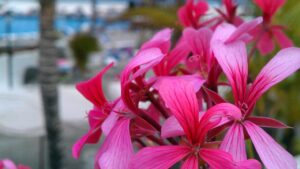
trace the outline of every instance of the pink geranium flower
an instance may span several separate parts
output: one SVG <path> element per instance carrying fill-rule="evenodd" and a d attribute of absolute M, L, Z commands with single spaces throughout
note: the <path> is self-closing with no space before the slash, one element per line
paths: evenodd
<path fill-rule="evenodd" d="M 207 28 L 201 28 L 197 30 L 193 28 L 186 28 L 183 32 L 183 39 L 187 45 L 186 47 L 192 54 L 191 56 L 187 58 L 186 62 L 187 68 L 190 73 L 195 73 L 199 74 L 202 78 L 206 80 L 206 82 L 205 86 L 210 88 L 212 89 L 216 89 L 219 76 L 222 72 L 211 51 L 210 42 L 212 37 L 213 31 Z"/>
<path fill-rule="evenodd" d="M 249 168 L 255 169 L 260 168 L 260 164 L 254 160 L 246 160 L 241 163 L 233 160 L 230 154 L 223 151 L 211 148 L 215 143 L 206 142 L 206 136 L 209 130 L 217 126 L 223 116 L 239 119 L 241 115 L 240 111 L 233 105 L 226 103 L 220 104 L 213 107 L 203 114 L 199 114 L 199 108 L 195 92 L 199 90 L 204 81 L 196 77 L 187 77 L 183 76 L 181 77 L 165 78 L 160 80 L 157 85 L 158 90 L 166 105 L 171 111 L 183 130 L 186 137 L 181 145 L 169 146 L 148 147 L 141 150 L 136 154 L 131 163 L 131 169 L 164 169 L 172 167 L 176 163 L 183 160 L 181 167 L 183 169 L 189 168 L 192 169 L 197 169 L 201 163 L 203 161 L 209 165 L 211 169 L 222 169 L 220 168 L 232 169 Z"/>
<path fill-rule="evenodd" d="M 14 162 L 8 159 L 3 159 L 5 160 L 0 160 L 0 169 L 31 169 L 30 167 L 22 165 L 18 165 L 18 167 L 15 163 L 14 165 Z"/>
<path fill-rule="evenodd" d="M 254 20 L 237 28 L 231 25 L 227 24 L 220 25 L 214 33 L 211 43 L 214 54 L 228 79 L 234 95 L 235 105 L 240 108 L 242 114 L 242 118 L 238 120 L 233 120 L 227 124 L 231 125 L 221 145 L 221 149 L 231 153 L 236 161 L 240 161 L 247 160 L 244 140 L 247 133 L 254 144 L 256 150 L 264 164 L 269 169 L 281 169 L 283 168 L 296 169 L 296 163 L 293 157 L 278 144 L 263 130 L 258 126 L 265 127 L 285 128 L 286 126 L 277 120 L 263 117 L 252 117 L 251 114 L 256 102 L 267 90 L 293 73 L 300 68 L 300 48 L 288 48 L 280 51 L 261 71 L 251 85 L 247 86 L 248 72 L 248 62 L 246 47 L 242 37 L 252 28 L 259 23 L 258 20 Z"/>
<path fill-rule="evenodd" d="M 275 40 L 279 45 L 281 49 L 293 46 L 293 42 L 287 36 L 284 32 L 284 27 L 280 25 L 273 25 L 272 23 L 272 19 L 276 12 L 284 5 L 285 1 L 286 0 L 254 0 L 254 1 L 262 11 L 263 13 L 263 24 L 255 30 L 254 29 L 254 33 L 256 36 L 257 40 L 256 44 L 259 51 L 260 51 L 261 55 L 265 55 L 270 53 L 274 50 L 275 46 Z"/>
<path fill-rule="evenodd" d="M 241 19 L 237 14 L 237 11 L 238 5 L 236 1 L 237 0 L 222 0 L 222 3 L 225 8 L 225 11 L 224 11 L 220 9 L 216 8 L 216 10 L 220 15 L 220 17 L 217 17 L 218 22 L 217 23 L 216 25 L 220 25 L 218 24 L 225 22 L 230 23 L 234 25 L 238 26 L 243 23 L 242 17 Z"/>
<path fill-rule="evenodd" d="M 209 7 L 206 1 L 204 0 L 200 0 L 197 2 L 193 0 L 187 0 L 186 4 L 179 9 L 177 15 L 178 13 L 179 20 L 181 24 L 185 27 L 187 27 L 200 28 L 202 24 L 200 22 L 200 18 L 208 11 Z"/>
<path fill-rule="evenodd" d="M 92 103 L 93 103 L 94 107 L 93 109 L 89 111 L 88 116 L 89 121 L 90 129 L 87 134 L 86 134 L 75 143 L 73 147 L 72 153 L 74 158 L 79 158 L 81 150 L 85 144 L 94 144 L 98 142 L 101 136 L 102 131 L 101 130 L 101 126 L 104 121 L 112 110 L 112 108 L 115 103 L 109 103 L 104 95 L 102 88 L 102 78 L 106 71 L 114 65 L 110 64 L 107 66 L 99 73 L 94 77 L 88 81 L 79 83 L 76 87 L 79 92 L 88 100 Z"/>

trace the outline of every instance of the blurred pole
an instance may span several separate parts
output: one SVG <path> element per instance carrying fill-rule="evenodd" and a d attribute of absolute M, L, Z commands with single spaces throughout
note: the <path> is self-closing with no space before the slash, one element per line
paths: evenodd
<path fill-rule="evenodd" d="M 92 17 L 91 20 L 91 29 L 90 27 L 91 33 L 92 35 L 96 35 L 97 31 L 97 0 L 91 0 Z"/>
<path fill-rule="evenodd" d="M 8 75 L 8 87 L 12 89 L 13 87 L 13 52 L 12 47 L 11 38 L 10 34 L 12 33 L 11 25 L 12 17 L 12 13 L 9 11 L 8 11 L 5 13 L 6 25 L 5 31 L 7 36 L 6 37 L 6 47 L 8 58 L 8 71 L 7 69 Z"/>
<path fill-rule="evenodd" d="M 63 150 L 61 138 L 61 124 L 59 116 L 58 94 L 58 90 L 57 86 L 58 82 L 58 72 L 56 64 L 57 59 L 58 51 L 55 45 L 55 41 L 57 40 L 57 33 L 54 26 L 55 18 L 55 0 L 40 0 L 40 41 L 39 46 L 40 50 L 39 65 L 39 80 L 43 106 L 45 126 L 46 128 L 48 156 L 49 168 L 52 169 L 63 169 Z"/>

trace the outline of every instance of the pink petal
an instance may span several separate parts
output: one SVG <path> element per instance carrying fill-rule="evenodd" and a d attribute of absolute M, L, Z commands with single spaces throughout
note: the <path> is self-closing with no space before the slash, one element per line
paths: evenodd
<path fill-rule="evenodd" d="M 292 48 L 287 48 L 282 50 L 273 57 L 264 67 L 256 78 L 252 85 L 250 89 L 248 98 L 247 102 L 249 107 L 252 107 L 261 95 L 274 85 L 285 79 L 300 68 L 300 50 L 299 48 L 291 47 Z"/>
<path fill-rule="evenodd" d="M 152 104 L 150 104 L 150 105 L 146 111 L 144 112 L 151 117 L 153 119 L 158 122 L 160 122 L 160 113 L 158 109 Z"/>
<path fill-rule="evenodd" d="M 196 156 L 192 155 L 193 156 L 188 157 L 184 162 L 181 167 L 181 169 L 198 169 L 199 167 L 199 163 L 198 165 L 199 161 L 198 158 Z"/>
<path fill-rule="evenodd" d="M 162 53 L 166 54 L 168 52 L 171 45 L 171 41 L 172 30 L 170 28 L 166 28 L 156 33 L 150 40 L 146 42 L 142 45 L 141 50 L 143 50 L 151 48 L 159 48 L 162 52 Z"/>
<path fill-rule="evenodd" d="M 203 87 L 203 88 L 205 92 L 215 104 L 224 103 L 227 101 L 223 99 L 220 95 L 213 91 L 205 87 Z"/>
<path fill-rule="evenodd" d="M 250 159 L 252 160 L 241 161 L 236 163 L 237 166 L 236 169 L 261 169 L 262 167 L 260 163 L 261 162 L 259 162 L 256 160 Z"/>
<path fill-rule="evenodd" d="M 195 5 L 194 0 L 187 0 L 186 4 L 179 9 L 178 12 L 178 17 L 180 22 L 183 26 L 188 27 L 193 26 L 191 27 L 197 28 L 199 27 L 199 23 L 200 17 L 206 13 L 209 8 L 208 3 L 205 1 L 198 1 Z"/>
<path fill-rule="evenodd" d="M 101 169 L 129 169 L 129 163 L 134 154 L 133 150 L 133 146 L 131 140 L 130 132 L 129 129 L 130 119 L 120 119 L 116 124 L 107 137 L 97 155 L 98 159 L 96 159 Z"/>
<path fill-rule="evenodd" d="M 148 147 L 144 148 L 137 153 L 132 160 L 130 164 L 130 169 L 166 169 L 171 167 L 186 156 L 187 156 L 191 149 L 185 146 L 160 146 L 158 147 Z"/>
<path fill-rule="evenodd" d="M 267 169 L 296 169 L 297 167 L 296 161 L 295 161 L 294 157 L 285 150 L 263 130 L 250 121 L 246 121 L 245 120 L 244 125 L 254 145 L 256 150 Z"/>
<path fill-rule="evenodd" d="M 185 132 L 185 133 L 190 141 L 195 137 L 196 132 L 199 121 L 198 122 L 199 116 L 199 107 L 198 102 L 196 97 L 196 93 L 199 89 L 204 82 L 204 81 L 200 79 L 195 77 L 195 80 L 188 80 L 192 76 L 185 77 L 187 76 L 178 76 L 180 77 L 166 78 L 162 78 L 159 82 L 158 80 L 159 86 L 158 90 L 160 95 L 164 101 L 167 107 L 169 108 L 180 124 Z"/>
<path fill-rule="evenodd" d="M 117 121 L 119 117 L 117 113 L 113 112 L 111 112 L 105 120 L 105 122 L 104 120 L 101 126 L 101 129 L 105 135 L 106 137 L 110 132 L 112 128 L 113 128 Z"/>
<path fill-rule="evenodd" d="M 102 78 L 105 73 L 113 66 L 113 63 L 107 65 L 103 70 L 94 77 L 88 81 L 82 82 L 76 85 L 77 90 L 87 99 L 92 102 L 92 103 L 98 107 L 102 107 L 107 101 L 104 95 L 102 87 Z"/>
<path fill-rule="evenodd" d="M 254 0 L 255 3 L 260 7 L 263 12 L 267 14 L 271 17 L 272 17 L 277 10 L 285 3 L 285 0 Z"/>
<path fill-rule="evenodd" d="M 210 169 L 236 169 L 235 163 L 232 158 L 230 154 L 224 151 L 214 149 L 210 149 L 202 148 L 201 150 L 200 148 L 200 153 L 199 153 L 201 158 L 209 165 Z"/>
<path fill-rule="evenodd" d="M 174 116 L 172 116 L 168 118 L 164 123 L 161 129 L 161 137 L 165 139 L 166 138 L 179 136 L 184 135 L 184 132 L 181 126 L 177 120 Z"/>
<path fill-rule="evenodd" d="M 233 0 L 222 0 L 222 4 L 225 6 L 227 11 L 232 11 L 237 5 L 235 1 Z"/>
<path fill-rule="evenodd" d="M 8 159 L 5 159 L 1 161 L 0 162 L 2 162 L 3 166 L 6 168 L 4 169 L 17 169 L 17 167 L 12 161 Z"/>
<path fill-rule="evenodd" d="M 131 60 L 124 69 L 121 75 L 121 82 L 123 85 L 134 79 L 139 76 L 145 73 L 150 70 L 153 66 L 157 64 L 162 60 L 164 55 L 159 48 L 151 48 L 140 51 L 132 60 L 131 58 Z M 139 67 L 139 70 L 132 74 L 132 76 L 130 76 L 134 69 L 136 68 Z"/>
<path fill-rule="evenodd" d="M 72 154 L 74 158 L 78 159 L 80 155 L 80 153 L 82 149 L 85 144 L 94 144 L 98 142 L 101 136 L 101 133 L 100 126 L 103 120 L 105 115 L 99 110 L 96 108 L 92 110 L 91 110 L 88 115 L 90 127 L 88 133 L 81 137 L 73 146 L 72 150 Z"/>
<path fill-rule="evenodd" d="M 111 130 L 115 125 L 117 121 L 119 118 L 118 114 L 116 113 L 118 112 L 122 112 L 125 108 L 125 106 L 122 100 L 118 99 L 117 100 L 117 101 L 111 111 L 107 118 L 104 120 L 101 126 L 101 128 L 104 134 L 107 136 Z"/>
<path fill-rule="evenodd" d="M 221 43 L 219 42 L 225 43 L 236 30 L 237 28 L 234 26 L 230 24 L 224 23 L 218 26 L 213 34 L 213 36 L 211 42 L 211 46 L 213 46 L 213 43 L 217 42 Z"/>
<path fill-rule="evenodd" d="M 262 17 L 259 17 L 255 19 L 248 22 L 245 22 L 238 27 L 237 28 L 230 36 L 225 42 L 226 43 L 230 43 L 235 41 L 238 40 L 242 39 L 243 40 L 248 41 L 246 37 L 246 39 L 244 38 L 248 35 L 244 35 L 249 32 L 259 25 L 260 24 L 261 24 L 263 20 Z"/>
<path fill-rule="evenodd" d="M 238 123 L 233 123 L 233 124 L 229 129 L 227 132 L 226 136 L 224 138 L 220 147 L 220 150 L 223 150 L 230 153 L 235 161 L 243 161 L 247 159 L 246 151 L 245 146 L 244 134 L 243 130 L 244 130 L 242 125 Z"/>
<path fill-rule="evenodd" d="M 183 32 L 183 38 L 186 42 L 189 45 L 186 47 L 189 47 L 191 51 L 195 54 L 202 55 L 209 55 L 209 53 L 207 54 L 204 52 L 209 52 L 210 45 L 209 43 L 212 36 L 212 32 L 210 29 L 206 28 L 202 28 L 197 30 L 192 28 L 185 28 Z"/>
<path fill-rule="evenodd" d="M 18 169 L 32 169 L 30 167 L 22 165 L 18 165 Z"/>
<path fill-rule="evenodd" d="M 273 41 L 271 33 L 267 32 L 266 32 L 262 34 L 257 44 L 257 47 L 260 52 L 261 55 L 266 55 L 272 52 L 275 48 L 274 41 Z"/>
<path fill-rule="evenodd" d="M 209 41 L 210 42 L 212 36 L 212 32 L 211 30 L 206 28 L 202 28 L 197 30 L 190 28 L 186 28 L 183 33 L 183 38 L 186 42 L 189 45 L 187 46 L 193 53 L 195 58 L 197 58 L 197 60 L 193 61 L 195 65 L 201 68 L 203 72 L 208 73 L 209 71 L 212 57 L 211 56 L 210 45 Z"/>
<path fill-rule="evenodd" d="M 190 19 L 189 17 L 185 6 L 181 7 L 180 7 L 177 14 L 180 22 L 183 26 L 187 27 L 192 25 L 191 21 L 190 23 Z"/>
<path fill-rule="evenodd" d="M 246 47 L 244 42 L 240 41 L 235 41 L 227 44 L 223 44 L 231 35 L 236 30 L 233 26 L 226 24 L 221 24 L 217 29 L 214 34 L 211 44 L 215 57 L 217 60 L 223 71 L 227 77 L 232 87 L 233 92 L 234 96 L 236 102 L 244 100 L 244 96 L 246 92 L 246 87 L 248 75 L 248 67 L 247 52 Z"/>
<path fill-rule="evenodd" d="M 155 74 L 158 75 L 162 76 L 163 75 L 168 75 L 170 74 L 172 69 L 182 60 L 185 58 L 186 58 L 190 51 L 185 41 L 181 40 L 176 44 L 176 45 L 174 49 L 167 55 L 164 58 L 156 67 L 154 67 Z"/>
<path fill-rule="evenodd" d="M 276 128 L 290 128 L 290 127 L 283 123 L 275 119 L 270 118 L 266 117 L 259 117 L 255 116 L 251 116 L 246 119 L 257 125 L 261 127 Z"/>
<path fill-rule="evenodd" d="M 84 145 L 90 143 L 88 144 L 93 144 L 98 142 L 101 135 L 101 131 L 102 130 L 98 129 L 91 128 L 88 132 L 88 133 L 83 136 L 73 145 L 72 150 L 72 154 L 75 159 L 78 159 L 80 156 L 81 151 Z"/>
<path fill-rule="evenodd" d="M 163 59 L 164 55 L 159 48 L 151 48 L 140 51 L 131 61 L 130 61 L 124 69 L 121 74 L 121 97 L 124 103 L 130 110 L 134 111 L 137 109 L 137 105 L 134 102 L 132 98 L 128 84 L 134 80 L 136 78 L 143 75 L 148 71 L 154 66 L 156 65 Z"/>
<path fill-rule="evenodd" d="M 273 29 L 273 31 L 272 31 L 275 37 L 281 48 L 286 48 L 294 46 L 293 43 L 293 41 L 288 37 L 287 36 L 281 29 Z"/>
<path fill-rule="evenodd" d="M 238 108 L 234 105 L 227 103 L 222 103 L 214 106 L 209 109 L 208 110 L 201 118 L 197 136 L 198 136 L 198 140 L 200 143 L 204 143 L 206 137 L 208 132 L 209 131 L 214 128 L 218 126 L 222 125 L 230 121 L 234 120 L 241 119 L 241 112 L 239 108 Z"/>

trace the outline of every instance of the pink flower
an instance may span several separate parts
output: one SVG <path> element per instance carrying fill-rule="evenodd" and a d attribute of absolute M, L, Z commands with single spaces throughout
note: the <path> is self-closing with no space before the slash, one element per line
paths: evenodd
<path fill-rule="evenodd" d="M 115 103 L 108 103 L 108 102 L 105 97 L 102 88 L 102 78 L 106 71 L 114 65 L 110 64 L 107 66 L 99 73 L 94 77 L 86 82 L 82 82 L 76 85 L 77 90 L 88 100 L 94 105 L 94 109 L 90 110 L 88 114 L 90 129 L 87 134 L 86 134 L 75 143 L 73 147 L 72 153 L 74 158 L 79 158 L 81 149 L 82 149 L 84 145 L 88 143 L 90 144 L 94 144 L 98 142 L 100 138 L 102 132 L 101 130 L 101 126 L 104 121 L 112 110 L 112 108 Z"/>
<path fill-rule="evenodd" d="M 186 4 L 179 9 L 177 13 L 181 24 L 185 27 L 201 28 L 200 19 L 201 15 L 202 16 L 208 11 L 209 7 L 206 1 L 202 0 L 201 0 L 196 3 L 195 2 L 194 0 L 187 0 Z"/>
<path fill-rule="evenodd" d="M 144 78 L 145 74 L 155 66 L 159 64 L 164 57 L 168 53 L 171 43 L 170 44 L 171 33 L 171 29 L 164 29 L 154 35 L 152 39 L 144 43 L 134 58 L 133 57 L 123 70 L 121 74 L 121 97 L 125 105 L 133 112 L 137 114 L 138 113 L 138 107 L 137 102 L 146 94 L 142 91 L 146 91 L 147 87 L 149 87 L 143 78 Z"/>
<path fill-rule="evenodd" d="M 21 165 L 16 166 L 12 161 L 8 159 L 3 159 L 5 160 L 0 160 L 0 169 L 31 169 L 31 168 L 27 166 Z"/>
<path fill-rule="evenodd" d="M 197 73 L 204 79 L 206 79 L 206 86 L 212 88 L 216 88 L 218 78 L 221 73 L 221 70 L 214 57 L 212 52 L 211 51 L 210 43 L 213 32 L 210 29 L 206 28 L 201 28 L 197 30 L 196 30 L 192 28 L 186 28 L 183 32 L 183 39 L 187 45 L 186 44 L 186 48 L 190 50 L 192 54 L 187 60 L 186 63 L 189 72 L 193 73 Z"/>
<path fill-rule="evenodd" d="M 284 5 L 285 1 L 286 0 L 254 0 L 254 1 L 262 11 L 263 13 L 263 19 L 264 21 L 262 25 L 255 30 L 254 29 L 254 33 L 257 37 L 257 47 L 261 54 L 262 55 L 266 55 L 270 53 L 274 50 L 275 46 L 275 44 L 274 39 L 279 45 L 281 49 L 293 46 L 293 42 L 287 36 L 284 32 L 283 30 L 284 30 L 283 26 L 277 25 L 273 25 L 272 23 L 272 19 L 274 15 L 278 10 L 278 9 Z"/>
<path fill-rule="evenodd" d="M 189 76 L 182 76 L 180 77 L 164 78 L 159 81 L 157 86 L 158 90 L 166 105 L 171 111 L 176 119 L 177 119 L 185 134 L 186 140 L 180 145 L 168 146 L 148 147 L 141 150 L 134 156 L 130 166 L 133 169 L 164 169 L 172 167 L 176 163 L 183 160 L 181 168 L 187 168 L 196 169 L 200 166 L 199 161 L 202 160 L 206 162 L 212 169 L 219 169 L 223 168 L 230 169 L 236 169 L 241 168 L 241 165 L 254 168 L 260 168 L 260 164 L 254 160 L 245 160 L 244 163 L 238 163 L 233 160 L 229 153 L 211 148 L 212 143 L 206 143 L 206 136 L 209 130 L 217 126 L 223 116 L 234 118 L 240 118 L 241 114 L 239 109 L 232 105 L 227 103 L 220 104 L 213 107 L 203 114 L 199 114 L 199 107 L 195 92 L 199 90 L 204 81 L 196 77 L 193 78 Z"/>
<path fill-rule="evenodd" d="M 236 2 L 236 0 L 222 0 L 222 3 L 225 8 L 225 12 L 224 12 L 220 9 L 216 8 L 216 10 L 220 15 L 221 16 L 217 19 L 219 20 L 216 25 L 218 25 L 223 22 L 231 23 L 232 24 L 238 26 L 243 23 L 243 20 L 238 16 L 237 15 L 237 10 L 238 6 Z"/>
<path fill-rule="evenodd" d="M 266 167 L 270 169 L 281 169 L 283 168 L 296 169 L 296 163 L 293 157 L 278 144 L 263 130 L 258 126 L 265 127 L 285 128 L 286 126 L 277 120 L 263 117 L 252 117 L 250 116 L 256 102 L 269 88 L 283 80 L 300 68 L 300 48 L 288 48 L 280 51 L 274 58 L 270 60 L 268 64 L 263 68 L 254 81 L 249 87 L 247 86 L 248 72 L 248 61 L 246 47 L 242 37 L 259 23 L 257 19 L 253 21 L 244 24 L 237 28 L 231 25 L 225 24 L 219 26 L 213 36 L 211 44 L 215 56 L 223 70 L 231 86 L 234 95 L 235 105 L 240 108 L 242 114 L 242 118 L 238 120 L 233 120 L 229 123 L 231 126 L 224 139 L 221 146 L 221 149 L 231 153 L 236 161 L 242 161 L 246 159 L 246 153 L 244 139 L 246 133 L 249 135 L 261 159 Z"/>
<path fill-rule="evenodd" d="M 188 45 L 183 39 L 181 37 L 173 49 L 168 52 L 161 61 L 160 63 L 155 66 L 154 66 L 153 70 L 157 77 L 158 76 L 164 76 L 177 74 L 180 70 L 176 69 L 174 69 L 181 61 L 187 57 L 190 51 L 188 47 Z"/>

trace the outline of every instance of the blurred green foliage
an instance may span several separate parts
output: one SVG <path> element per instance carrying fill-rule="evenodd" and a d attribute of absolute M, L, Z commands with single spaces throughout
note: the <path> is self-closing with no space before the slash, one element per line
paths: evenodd
<path fill-rule="evenodd" d="M 125 12 L 120 19 L 131 20 L 133 24 L 133 28 L 137 28 L 157 30 L 168 27 L 173 29 L 173 41 L 175 41 L 180 37 L 182 29 L 182 27 L 179 23 L 177 16 L 177 12 L 178 8 L 177 6 L 164 7 L 152 6 L 143 6 L 145 7 L 133 8 Z"/>
<path fill-rule="evenodd" d="M 135 8 L 131 9 L 124 13 L 122 17 L 123 19 L 127 19 L 131 20 L 138 25 L 135 26 L 142 27 L 146 27 L 152 29 L 160 29 L 165 27 L 169 27 L 177 29 L 181 29 L 181 26 L 179 25 L 176 12 L 177 12 L 177 8 L 175 7 L 167 7 L 169 8 L 161 7 L 138 7 L 140 8 Z"/>
<path fill-rule="evenodd" d="M 99 44 L 98 43 L 97 39 L 90 34 L 86 33 L 79 33 L 72 38 L 69 44 L 70 47 L 72 51 L 75 61 L 76 67 L 82 72 L 84 72 L 86 69 L 87 64 L 89 57 L 89 55 L 93 52 L 97 51 L 101 49 Z"/>

